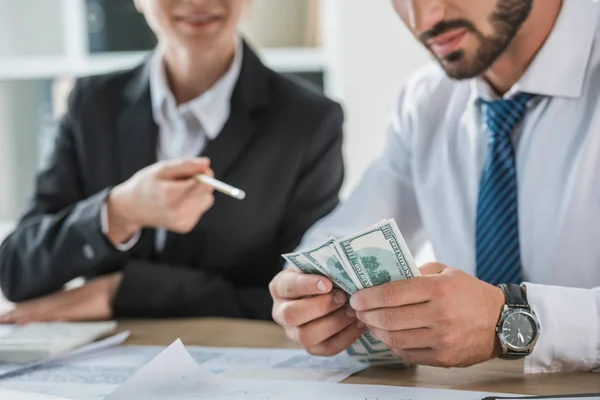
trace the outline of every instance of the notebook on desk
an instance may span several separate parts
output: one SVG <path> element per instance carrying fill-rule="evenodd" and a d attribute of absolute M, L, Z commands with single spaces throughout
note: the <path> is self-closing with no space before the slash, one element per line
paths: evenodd
<path fill-rule="evenodd" d="M 66 323 L 62 322 L 50 323 L 34 323 L 19 327 L 11 327 L 5 326 L 0 328 L 0 363 L 12 363 L 21 364 L 37 362 L 66 352 L 92 342 L 110 333 L 116 329 L 117 323 L 113 321 L 106 322 L 82 323 Z"/>
<path fill-rule="evenodd" d="M 43 395 L 40 394 L 28 393 L 0 388 L 0 399 L 13 400 L 69 400 L 69 399 Z"/>

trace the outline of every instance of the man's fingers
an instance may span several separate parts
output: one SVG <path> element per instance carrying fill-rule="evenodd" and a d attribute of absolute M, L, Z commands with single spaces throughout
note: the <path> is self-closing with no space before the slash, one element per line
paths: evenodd
<path fill-rule="evenodd" d="M 421 276 L 410 279 L 397 281 L 367 289 L 360 291 L 352 296 L 350 305 L 358 311 L 362 311 L 383 308 L 397 307 L 415 304 L 423 303 L 430 300 L 440 285 L 440 281 L 438 275 L 446 271 L 453 271 L 443 265 L 438 263 L 430 263 L 420 267 Z"/>
<path fill-rule="evenodd" d="M 352 296 L 350 303 L 355 310 L 362 311 L 384 308 L 398 307 L 413 304 L 423 303 L 431 299 L 427 288 L 428 282 L 426 277 L 416 277 L 411 279 L 397 281 L 382 285 L 362 290 Z"/>
<path fill-rule="evenodd" d="M 445 367 L 447 366 L 439 360 L 438 351 L 432 349 L 426 348 L 421 349 L 397 350 L 393 352 L 405 361 L 412 364 Z"/>
<path fill-rule="evenodd" d="M 436 343 L 435 332 L 431 329 L 415 329 L 396 331 L 390 331 L 379 329 L 380 328 L 369 327 L 371 333 L 385 344 L 391 349 L 398 350 L 405 350 L 416 349 L 433 348 Z"/>
<path fill-rule="evenodd" d="M 331 291 L 333 286 L 330 280 L 319 275 L 314 275 L 302 274 L 292 270 L 287 270 L 280 273 L 274 278 L 269 286 L 270 291 L 272 296 L 275 300 L 280 299 L 298 299 L 304 297 L 328 293 Z"/>
<path fill-rule="evenodd" d="M 389 331 L 396 331 L 421 328 L 427 328 L 431 320 L 432 312 L 428 303 L 417 304 L 393 308 L 384 308 L 366 311 L 357 311 L 357 318 L 369 326 Z"/>
<path fill-rule="evenodd" d="M 301 345 L 305 349 L 311 348 L 325 341 L 338 333 L 351 324 L 356 323 L 354 312 L 350 307 L 344 307 L 326 316 L 298 327 L 289 327 L 285 329 L 290 338 Z"/>
<path fill-rule="evenodd" d="M 339 290 L 335 290 L 329 293 L 301 299 L 297 300 L 283 301 L 276 303 L 273 308 L 273 317 L 276 322 L 283 326 L 299 326 L 318 319 L 327 315 L 344 306 L 347 300 L 345 293 Z"/>
<path fill-rule="evenodd" d="M 447 268 L 443 264 L 437 263 L 429 263 L 419 267 L 420 274 L 425 275 L 433 275 L 441 273 Z"/>
<path fill-rule="evenodd" d="M 320 356 L 333 356 L 345 350 L 363 334 L 366 328 L 357 322 L 354 322 L 335 335 L 323 342 L 306 349 L 310 354 Z"/>
<path fill-rule="evenodd" d="M 207 158 L 188 158 L 184 159 L 161 162 L 157 167 L 156 177 L 165 180 L 178 180 L 191 178 L 193 175 L 205 173 L 210 170 L 210 160 Z"/>

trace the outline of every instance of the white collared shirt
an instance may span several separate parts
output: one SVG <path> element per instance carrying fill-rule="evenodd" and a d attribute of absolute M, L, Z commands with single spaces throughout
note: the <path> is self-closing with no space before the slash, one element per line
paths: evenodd
<path fill-rule="evenodd" d="M 196 157 L 204 148 L 207 140 L 214 140 L 219 134 L 229 118 L 231 97 L 241 70 L 243 54 L 242 45 L 238 42 L 233 62 L 224 75 L 208 90 L 200 96 L 178 106 L 168 83 L 162 51 L 158 48 L 151 61 L 150 72 L 150 87 L 154 120 L 159 129 L 159 136 L 157 154 L 159 160 L 177 159 L 184 157 Z"/>
<path fill-rule="evenodd" d="M 509 98 L 520 91 L 535 94 L 522 125 L 515 134 L 519 196 L 519 223 L 522 260 L 529 301 L 540 320 L 541 335 L 533 354 L 526 359 L 526 372 L 589 370 L 600 366 L 600 44 L 599 3 L 592 0 L 566 0 L 554 30 L 522 78 L 505 96 Z M 437 64 L 418 73 L 402 91 L 390 128 L 386 148 L 381 157 L 369 168 L 358 187 L 348 200 L 308 232 L 299 248 L 321 241 L 331 235 L 342 237 L 367 227 L 385 218 L 395 218 L 409 245 L 416 252 L 427 240 L 432 243 L 438 261 L 471 274 L 476 274 L 475 233 L 476 212 L 481 174 L 488 154 L 488 139 L 478 98 L 491 99 L 496 97 L 484 80 L 451 81 Z"/>
<path fill-rule="evenodd" d="M 199 96 L 178 106 L 167 80 L 162 48 L 157 48 L 150 61 L 149 81 L 153 118 L 158 128 L 157 155 L 157 161 L 169 160 L 190 157 L 197 157 L 205 148 L 207 141 L 216 139 L 230 117 L 231 98 L 242 68 L 243 56 L 242 40 L 238 40 L 233 61 L 229 68 L 221 78 L 208 90 Z M 164 229 L 157 229 L 155 244 L 157 251 L 163 251 L 167 234 Z M 119 251 L 129 251 L 139 240 L 141 232 L 137 232 L 127 243 L 115 245 Z M 108 230 L 107 209 L 103 207 L 101 218 L 102 231 L 106 234 Z"/>
<path fill-rule="evenodd" d="M 227 72 L 207 91 L 200 96 L 178 106 L 168 83 L 162 51 L 156 51 L 151 61 L 150 72 L 150 87 L 154 120 L 159 129 L 157 152 L 157 157 L 159 161 L 191 157 L 197 157 L 204 149 L 208 140 L 214 140 L 219 134 L 229 119 L 230 113 L 231 97 L 240 74 L 243 58 L 242 44 L 238 41 L 233 62 Z M 167 234 L 164 229 L 157 229 L 156 233 L 155 244 L 157 251 L 163 251 Z"/>

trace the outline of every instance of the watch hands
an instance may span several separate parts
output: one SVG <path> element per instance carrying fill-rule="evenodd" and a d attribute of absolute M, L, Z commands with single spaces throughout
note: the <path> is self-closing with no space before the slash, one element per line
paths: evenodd
<path fill-rule="evenodd" d="M 524 344 L 525 342 L 523 335 L 521 333 L 520 329 L 518 329 L 518 336 L 521 342 Z"/>

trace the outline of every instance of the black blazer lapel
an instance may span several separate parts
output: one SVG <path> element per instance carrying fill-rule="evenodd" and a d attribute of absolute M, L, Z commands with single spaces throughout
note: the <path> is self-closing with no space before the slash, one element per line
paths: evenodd
<path fill-rule="evenodd" d="M 120 165 L 120 177 L 123 182 L 128 179 L 139 170 L 156 162 L 157 156 L 158 129 L 153 117 L 149 80 L 149 61 L 135 70 L 133 77 L 124 90 L 125 103 L 117 122 L 117 136 Z"/>
<path fill-rule="evenodd" d="M 235 161 L 242 153 L 251 140 L 256 129 L 253 119 L 253 112 L 267 105 L 269 100 L 269 76 L 271 72 L 244 41 L 243 46 L 243 60 L 239 78 L 232 95 L 230 118 L 217 138 L 208 143 L 202 155 L 211 159 L 211 166 L 217 178 L 223 178 Z"/>
<path fill-rule="evenodd" d="M 149 61 L 134 70 L 132 78 L 125 88 L 124 93 L 124 105 L 117 120 L 117 147 L 119 166 L 119 177 L 121 182 L 128 180 L 135 173 L 157 161 L 158 128 L 154 121 L 152 109 L 149 81 Z M 140 240 L 133 250 L 134 254 L 138 252 L 146 258 L 156 258 L 154 242 L 155 234 L 155 229 L 144 229 Z"/>

